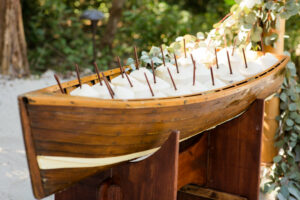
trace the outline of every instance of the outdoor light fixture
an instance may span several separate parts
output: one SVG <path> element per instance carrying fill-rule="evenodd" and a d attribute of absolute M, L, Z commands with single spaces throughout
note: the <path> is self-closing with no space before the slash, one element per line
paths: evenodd
<path fill-rule="evenodd" d="M 97 25 L 98 21 L 104 18 L 104 14 L 100 11 L 93 9 L 92 10 L 88 10 L 84 11 L 82 15 L 81 14 L 80 19 L 87 19 L 91 21 L 92 31 L 93 37 L 92 35 L 93 43 L 93 62 L 97 61 L 96 60 L 96 49 L 95 38 Z"/>

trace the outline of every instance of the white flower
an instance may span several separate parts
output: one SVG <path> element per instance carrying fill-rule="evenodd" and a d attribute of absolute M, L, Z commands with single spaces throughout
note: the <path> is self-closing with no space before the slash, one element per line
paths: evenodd
<path fill-rule="evenodd" d="M 181 35 L 181 37 L 177 37 L 176 40 L 176 42 L 179 42 L 183 40 L 184 39 Z"/>
<path fill-rule="evenodd" d="M 238 34 L 239 41 L 243 41 L 248 35 L 248 33 L 243 31 L 240 31 Z"/>
<path fill-rule="evenodd" d="M 240 6 L 242 9 L 246 7 L 250 9 L 251 9 L 257 4 L 261 3 L 261 0 L 243 0 L 240 4 Z"/>
<path fill-rule="evenodd" d="M 188 43 L 186 46 L 186 48 L 194 48 L 195 47 L 195 43 Z"/>
<path fill-rule="evenodd" d="M 234 20 L 233 17 L 230 17 L 226 19 L 225 24 L 226 27 L 230 27 L 234 25 L 236 22 L 235 18 Z"/>

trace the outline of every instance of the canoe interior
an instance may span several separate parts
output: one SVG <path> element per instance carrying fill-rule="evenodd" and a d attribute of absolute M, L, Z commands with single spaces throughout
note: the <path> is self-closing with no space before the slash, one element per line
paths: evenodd
<path fill-rule="evenodd" d="M 240 82 L 215 90 L 191 95 L 156 99 L 122 100 L 105 100 L 93 98 L 77 97 L 61 94 L 58 86 L 56 85 L 19 96 L 19 104 L 26 150 L 34 194 L 39 199 L 61 190 L 76 182 L 111 166 L 107 165 L 78 168 L 58 169 L 41 169 L 37 160 L 37 156 L 56 156 L 82 158 L 104 158 L 114 156 L 120 156 L 160 147 L 166 140 L 173 129 L 179 129 L 181 140 L 186 139 L 235 117 L 243 112 L 258 98 L 263 99 L 274 93 L 279 89 L 284 77 L 284 70 L 289 58 L 285 56 L 276 55 L 279 62 L 265 71 L 257 75 Z M 78 81 L 74 80 L 61 84 L 67 93 L 78 87 Z M 82 78 L 82 83 L 94 84 L 98 82 L 96 74 Z M 112 79 L 120 74 L 119 68 L 104 72 L 105 76 Z"/>
<path fill-rule="evenodd" d="M 190 96 L 203 95 L 211 93 L 216 93 L 243 85 L 244 85 L 251 81 L 256 79 L 260 79 L 261 77 L 265 76 L 270 72 L 279 67 L 282 63 L 286 63 L 289 59 L 289 57 L 287 56 L 280 55 L 274 54 L 279 60 L 279 62 L 273 66 L 258 74 L 241 81 L 233 83 L 233 84 L 220 88 L 214 90 L 182 96 L 167 97 L 163 98 L 141 99 L 125 100 L 128 101 L 139 101 L 159 99 L 172 99 L 180 97 Z M 61 92 L 57 84 L 46 88 L 25 94 L 24 96 L 29 96 L 34 93 L 34 96 L 41 95 L 47 93 L 47 95 L 54 95 L 58 97 L 61 96 Z M 79 87 L 79 83 L 77 79 L 74 80 L 63 83 L 62 82 L 62 86 L 66 94 L 70 94 L 70 92 L 78 87 Z M 81 79 L 82 84 L 86 84 L 93 85 L 99 82 L 98 79 L 97 74 L 94 74 L 89 76 L 83 77 Z M 104 75 L 108 78 L 106 79 L 111 80 L 117 76 L 120 75 L 120 71 L 119 67 L 114 69 L 110 70 L 104 72 Z M 126 68 L 127 73 L 130 73 L 132 71 L 130 67 L 126 65 L 125 69 Z M 109 100 L 98 99 L 98 100 L 109 101 L 125 101 L 123 100 L 113 99 Z M 75 99 L 80 98 L 87 98 L 85 97 L 73 97 L 75 96 L 71 97 Z M 259 52 L 259 55 L 262 55 L 262 52 Z M 71 96 L 69 95 L 63 95 L 66 96 Z"/>

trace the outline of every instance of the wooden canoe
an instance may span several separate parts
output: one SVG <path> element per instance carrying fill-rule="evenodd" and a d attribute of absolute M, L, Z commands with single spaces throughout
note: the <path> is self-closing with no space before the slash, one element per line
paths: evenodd
<path fill-rule="evenodd" d="M 137 100 L 104 100 L 92 98 L 78 97 L 61 94 L 57 85 L 19 96 L 20 113 L 23 127 L 23 133 L 33 189 L 36 198 L 42 198 L 61 190 L 82 179 L 121 162 L 132 160 L 156 152 L 168 137 L 172 130 L 179 130 L 181 134 L 180 139 L 185 140 L 195 135 L 225 122 L 241 114 L 257 99 L 264 99 L 275 93 L 280 87 L 284 78 L 284 70 L 289 58 L 285 56 L 276 55 L 280 61 L 266 71 L 245 80 L 223 88 L 198 94 L 166 98 Z M 67 93 L 78 86 L 78 81 L 74 80 L 61 84 Z M 93 84 L 97 83 L 97 75 L 82 78 L 83 83 Z M 119 68 L 104 72 L 110 80 L 119 74 Z"/>

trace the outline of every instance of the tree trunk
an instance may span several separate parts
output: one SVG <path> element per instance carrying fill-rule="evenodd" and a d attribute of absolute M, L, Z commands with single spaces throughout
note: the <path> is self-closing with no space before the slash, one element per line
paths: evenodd
<path fill-rule="evenodd" d="M 21 5 L 19 0 L 1 0 L 0 7 L 0 74 L 8 75 L 16 77 L 20 77 L 29 74 L 29 66 L 27 58 L 26 42 L 24 33 L 22 17 Z"/>
<path fill-rule="evenodd" d="M 122 11 L 124 4 L 127 1 L 123 0 L 113 0 L 112 2 L 112 6 L 110 10 L 110 16 L 108 22 L 103 38 L 102 38 L 100 47 L 102 48 L 109 47 L 110 51 L 112 48 L 112 46 L 115 34 L 116 34 L 118 26 L 118 24 L 122 15 Z"/>

